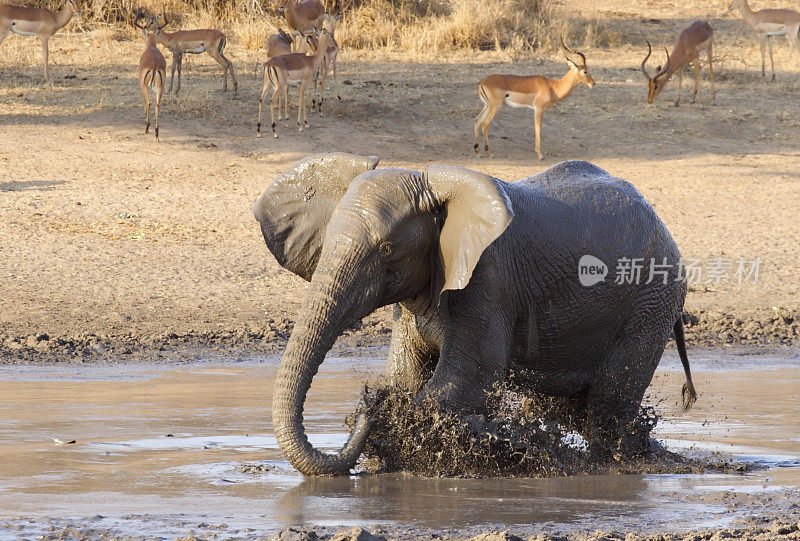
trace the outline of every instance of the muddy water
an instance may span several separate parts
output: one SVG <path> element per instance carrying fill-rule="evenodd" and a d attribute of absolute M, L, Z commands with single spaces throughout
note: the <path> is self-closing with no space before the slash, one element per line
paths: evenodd
<path fill-rule="evenodd" d="M 278 359 L 215 365 L 0 367 L 0 536 L 40 534 L 65 519 L 80 527 L 147 535 L 184 535 L 189 531 L 226 536 L 268 534 L 289 525 L 337 527 L 359 525 L 370 528 L 455 529 L 470 531 L 512 527 L 528 532 L 593 530 L 599 528 L 645 531 L 670 531 L 723 526 L 755 508 L 744 506 L 737 512 L 725 504 L 732 492 L 749 497 L 800 488 L 800 360 L 796 354 L 756 355 L 694 351 L 695 381 L 701 396 L 695 408 L 686 414 L 677 407 L 682 378 L 679 362 L 669 353 L 662 362 L 647 399 L 665 416 L 655 434 L 668 448 L 695 455 L 716 452 L 742 460 L 762 462 L 771 469 L 744 475 L 677 475 L 589 476 L 549 479 L 482 480 L 408 478 L 400 475 L 345 478 L 302 479 L 283 458 L 271 433 L 271 385 Z M 332 450 L 346 439 L 343 417 L 355 407 L 363 380 L 378 376 L 384 362 L 373 359 L 328 359 L 315 380 L 305 415 L 312 444 Z M 256 464 L 263 472 L 241 471 L 245 464 Z"/>

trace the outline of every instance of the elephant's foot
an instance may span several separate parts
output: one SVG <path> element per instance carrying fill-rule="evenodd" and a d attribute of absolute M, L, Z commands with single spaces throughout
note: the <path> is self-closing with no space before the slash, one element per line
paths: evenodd
<path fill-rule="evenodd" d="M 655 425 L 655 419 L 646 414 L 634 413 L 622 414 L 614 413 L 612 408 L 603 408 L 602 412 L 596 411 L 588 415 L 585 434 L 588 444 L 590 460 L 600 462 L 617 461 L 627 458 L 648 454 L 652 448 L 650 442 L 650 433 Z"/>
<path fill-rule="evenodd" d="M 436 402 L 442 410 L 450 412 L 466 414 L 469 413 L 485 413 L 486 409 L 486 394 L 476 389 L 466 392 L 451 381 L 441 385 L 437 385 L 430 380 L 422 389 L 414 401 L 420 403 L 431 400 Z"/>

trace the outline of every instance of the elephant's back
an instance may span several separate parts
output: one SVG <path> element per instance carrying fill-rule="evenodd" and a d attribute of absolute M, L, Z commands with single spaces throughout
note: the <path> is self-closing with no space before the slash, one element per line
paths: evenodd
<path fill-rule="evenodd" d="M 590 162 L 574 160 L 559 163 L 533 176 L 510 184 L 517 187 L 523 191 L 552 203 L 561 203 L 570 207 L 573 211 L 606 216 L 617 215 L 622 211 L 635 214 L 641 213 L 651 217 L 656 214 L 642 194 L 630 183 L 612 175 Z"/>
<path fill-rule="evenodd" d="M 574 248 L 584 242 L 587 249 L 592 247 L 633 257 L 642 252 L 640 256 L 674 256 L 677 249 L 669 233 L 651 205 L 631 183 L 613 176 L 590 162 L 577 160 L 561 162 L 536 175 L 507 185 L 515 205 L 515 214 L 520 217 L 520 225 L 527 229 L 533 224 L 539 238 L 535 242 L 569 243 Z M 658 254 L 645 254 L 658 246 L 668 253 Z"/>

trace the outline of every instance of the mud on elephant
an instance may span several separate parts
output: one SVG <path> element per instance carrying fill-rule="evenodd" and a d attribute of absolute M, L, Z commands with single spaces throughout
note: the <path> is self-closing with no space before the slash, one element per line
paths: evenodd
<path fill-rule="evenodd" d="M 468 412 L 483 408 L 487 392 L 513 371 L 515 380 L 531 390 L 553 396 L 583 397 L 593 439 L 614 441 L 628 437 L 625 428 L 635 415 L 669 338 L 674 333 L 687 378 L 683 403 L 688 407 L 695 399 L 683 338 L 681 317 L 686 287 L 676 274 L 680 256 L 677 246 L 651 206 L 632 185 L 585 161 L 563 162 L 529 178 L 511 183 L 460 167 L 430 166 L 423 171 L 376 167 L 379 158 L 336 153 L 310 156 L 292 165 L 267 188 L 253 208 L 268 247 L 282 266 L 311 282 L 276 378 L 272 418 L 279 446 L 294 466 L 306 475 L 346 473 L 354 466 L 368 435 L 369 423 L 362 415 L 342 450 L 334 455 L 324 454 L 311 446 L 303 428 L 303 406 L 313 378 L 332 345 L 345 328 L 380 307 L 396 303 L 388 366 L 389 378 L 439 402 L 446 409 Z M 653 280 L 633 280 L 619 284 L 609 278 L 587 287 L 579 282 L 578 264 L 583 255 L 592 255 L 613 269 L 620 260 L 666 263 L 667 271 Z"/>

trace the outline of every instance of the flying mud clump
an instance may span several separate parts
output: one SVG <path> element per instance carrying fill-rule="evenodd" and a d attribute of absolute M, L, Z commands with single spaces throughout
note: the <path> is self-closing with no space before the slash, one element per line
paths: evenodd
<path fill-rule="evenodd" d="M 426 476 L 453 477 L 546 477 L 587 473 L 692 473 L 712 470 L 730 472 L 748 470 L 749 466 L 724 459 L 702 460 L 686 458 L 666 450 L 649 436 L 659 419 L 652 407 L 642 407 L 636 419 L 629 428 L 643 445 L 636 449 L 623 449 L 612 443 L 602 449 L 590 448 L 580 433 L 582 419 L 573 413 L 580 410 L 572 404 L 549 397 L 525 394 L 505 383 L 489 396 L 487 414 L 463 415 L 441 411 L 434 401 L 417 401 L 411 392 L 392 386 L 365 388 L 360 412 L 365 411 L 373 419 L 361 467 L 371 473 L 400 471 Z M 351 415 L 347 422 L 352 426 L 355 415 Z"/>

